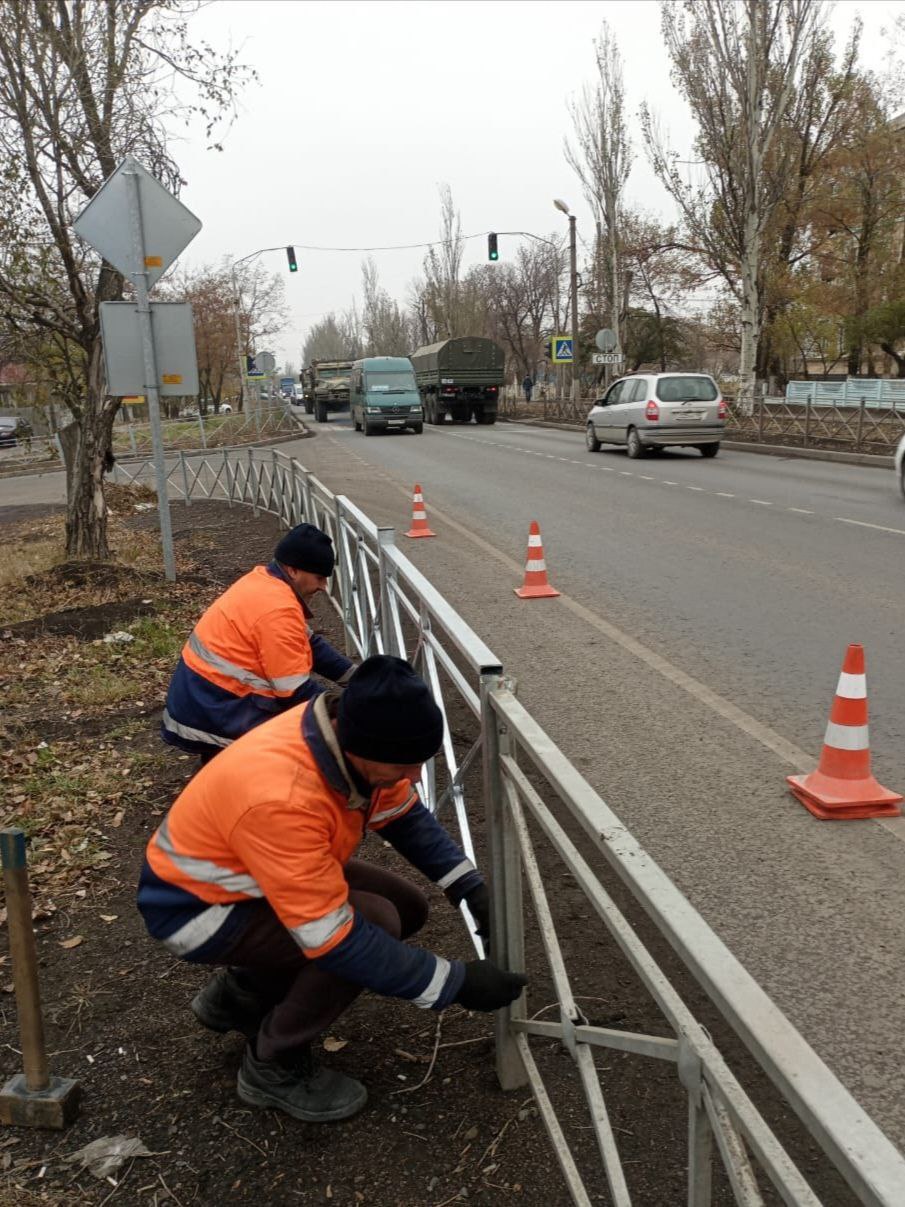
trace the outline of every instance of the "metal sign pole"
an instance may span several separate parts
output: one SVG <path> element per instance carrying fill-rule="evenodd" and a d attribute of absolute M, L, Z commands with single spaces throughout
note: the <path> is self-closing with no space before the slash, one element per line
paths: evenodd
<path fill-rule="evenodd" d="M 176 580 L 175 561 L 159 404 L 158 378 L 154 337 L 149 301 L 138 174 L 128 167 L 124 173 L 126 177 L 130 227 L 135 268 L 131 274 L 135 291 L 142 342 L 145 376 L 145 393 L 148 403 L 160 529 L 166 579 L 171 582 Z"/>

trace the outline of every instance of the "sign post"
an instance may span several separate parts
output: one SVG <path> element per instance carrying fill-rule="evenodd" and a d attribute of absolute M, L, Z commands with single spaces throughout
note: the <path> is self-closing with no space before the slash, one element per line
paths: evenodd
<path fill-rule="evenodd" d="M 201 222 L 131 156 L 127 155 L 117 168 L 73 222 L 75 232 L 133 283 L 141 338 L 144 375 L 144 391 L 148 404 L 164 566 L 167 580 L 175 581 L 175 561 L 159 405 L 159 382 L 154 333 L 148 294 L 151 288 L 200 230 Z"/>
<path fill-rule="evenodd" d="M 160 528 L 166 580 L 175 581 L 175 561 L 159 403 L 157 363 L 148 294 L 148 281 L 138 177 L 134 170 L 127 170 L 125 174 L 127 180 L 130 226 L 134 269 L 131 274 L 135 290 L 141 337 L 145 377 L 145 391 L 148 403 Z"/>

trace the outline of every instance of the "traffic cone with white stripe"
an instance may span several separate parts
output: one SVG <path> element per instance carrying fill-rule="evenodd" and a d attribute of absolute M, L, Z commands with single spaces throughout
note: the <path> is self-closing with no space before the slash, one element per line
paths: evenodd
<path fill-rule="evenodd" d="M 524 580 L 522 587 L 513 590 L 516 595 L 524 599 L 550 597 L 555 597 L 561 594 L 548 583 L 543 549 L 539 526 L 535 520 L 530 525 Z"/>
<path fill-rule="evenodd" d="M 415 483 L 413 494 L 413 510 L 412 527 L 404 534 L 409 538 L 418 538 L 435 537 L 436 535 L 427 525 L 426 513 L 421 486 Z"/>
<path fill-rule="evenodd" d="M 860 644 L 850 644 L 847 651 L 831 711 L 818 768 L 808 776 L 786 776 L 794 796 L 815 816 L 824 820 L 843 820 L 898 816 L 901 812 L 899 805 L 903 797 L 881 786 L 871 773 L 864 650 Z"/>

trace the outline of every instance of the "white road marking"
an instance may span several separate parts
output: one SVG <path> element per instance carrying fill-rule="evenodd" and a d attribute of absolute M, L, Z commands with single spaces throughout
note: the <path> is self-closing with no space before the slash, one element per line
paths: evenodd
<path fill-rule="evenodd" d="M 642 479 L 648 481 L 653 481 L 657 479 L 649 475 L 644 475 L 642 474 L 637 476 Z"/>
<path fill-rule="evenodd" d="M 705 489 L 699 486 L 689 485 L 686 488 L 693 491 L 702 491 Z"/>
<path fill-rule="evenodd" d="M 735 494 L 728 492 L 715 492 L 717 497 L 732 498 L 736 498 Z"/>
<path fill-rule="evenodd" d="M 772 502 L 758 499 L 752 499 L 747 500 L 750 502 L 759 505 L 769 506 L 773 505 Z"/>
<path fill-rule="evenodd" d="M 620 475 L 625 476 L 634 476 L 634 474 L 630 471 L 619 471 Z"/>
<path fill-rule="evenodd" d="M 811 515 L 815 514 L 813 511 L 805 509 L 793 507 L 788 507 L 787 510 L 800 514 Z"/>
<path fill-rule="evenodd" d="M 833 517 L 836 521 L 848 524 L 860 526 L 893 534 L 905 536 L 905 530 L 859 521 L 842 517 Z"/>
<path fill-rule="evenodd" d="M 663 484 L 670 486 L 677 486 L 678 484 L 677 482 L 668 480 L 663 480 Z"/>

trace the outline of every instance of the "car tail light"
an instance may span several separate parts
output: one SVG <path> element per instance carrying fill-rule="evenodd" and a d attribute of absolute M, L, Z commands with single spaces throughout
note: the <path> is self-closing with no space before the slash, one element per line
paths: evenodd
<path fill-rule="evenodd" d="M 727 406 L 724 400 L 720 399 L 718 406 L 718 420 L 725 420 L 727 416 Z"/>
<path fill-rule="evenodd" d="M 649 400 L 646 407 L 645 416 L 648 421 L 655 421 L 659 419 L 660 412 L 657 402 L 653 400 Z"/>

